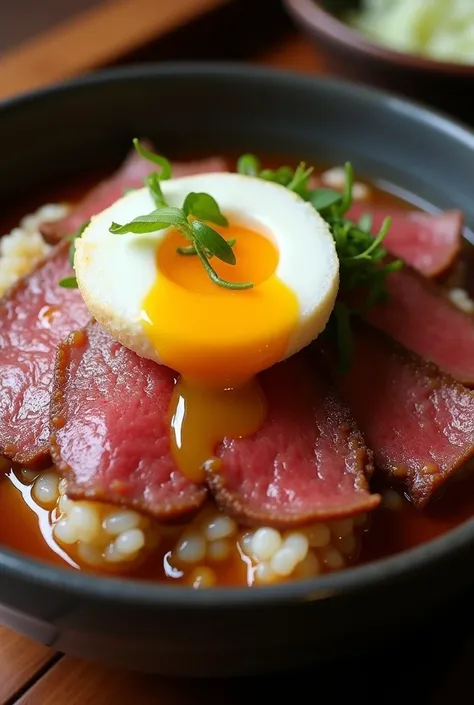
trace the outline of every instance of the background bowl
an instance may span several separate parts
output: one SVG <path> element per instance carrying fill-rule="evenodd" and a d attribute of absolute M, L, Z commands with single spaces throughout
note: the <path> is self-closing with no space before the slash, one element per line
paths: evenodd
<path fill-rule="evenodd" d="M 131 67 L 106 71 L 9 101 L 0 106 L 2 157 L 0 161 L 0 193 L 4 203 L 93 169 L 115 167 L 129 149 L 133 136 L 148 136 L 170 157 L 178 146 L 181 152 L 255 151 L 339 164 L 349 158 L 359 174 L 382 178 L 441 208 L 462 208 L 468 226 L 474 226 L 474 135 L 451 121 L 393 96 L 342 82 L 247 66 L 197 63 Z M 177 675 L 222 676 L 284 670 L 329 659 L 362 654 L 418 626 L 422 618 L 440 620 L 439 607 L 474 580 L 474 524 L 474 519 L 435 541 L 382 561 L 311 580 L 255 589 L 213 588 L 201 592 L 183 587 L 97 577 L 47 565 L 0 547 L 0 621 L 25 635 L 72 655 L 122 667 Z"/>
<path fill-rule="evenodd" d="M 315 42 L 322 55 L 327 71 L 334 75 L 392 91 L 431 105 L 469 123 L 474 122 L 474 104 L 471 97 L 474 86 L 474 65 L 437 61 L 411 54 L 394 51 L 373 42 L 338 18 L 334 9 L 343 7 L 348 4 L 343 0 L 282 0 L 292 18 Z"/>

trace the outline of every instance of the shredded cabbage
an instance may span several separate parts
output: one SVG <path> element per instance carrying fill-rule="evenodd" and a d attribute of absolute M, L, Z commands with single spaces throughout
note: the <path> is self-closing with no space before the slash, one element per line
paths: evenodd
<path fill-rule="evenodd" d="M 362 0 L 361 9 L 348 15 L 345 19 L 351 26 L 365 34 L 368 38 L 394 50 L 421 55 L 438 60 L 474 64 L 474 0 Z"/>

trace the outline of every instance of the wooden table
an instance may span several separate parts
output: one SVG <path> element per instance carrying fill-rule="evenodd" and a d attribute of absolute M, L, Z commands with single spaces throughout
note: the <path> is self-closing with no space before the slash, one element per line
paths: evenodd
<path fill-rule="evenodd" d="M 322 684 L 320 673 L 305 673 L 272 679 L 192 682 L 145 676 L 108 669 L 58 654 L 0 626 L 0 705 L 127 705 L 136 704 L 183 705 L 232 705 L 262 702 L 262 696 L 256 692 L 256 686 L 265 690 L 264 705 L 285 691 L 291 697 L 302 697 L 302 689 L 311 689 L 316 701 L 328 693 L 334 703 L 363 696 L 365 702 L 391 703 L 398 702 L 437 705 L 461 705 L 474 702 L 471 672 L 474 653 L 474 641 L 467 636 L 455 643 L 431 645 L 419 642 L 427 660 L 403 665 L 403 654 L 394 654 L 383 669 L 386 679 L 384 685 L 367 687 L 374 677 L 369 664 L 362 680 L 352 672 L 354 683 L 344 683 L 335 669 Z M 251 3 L 246 0 L 232 3 L 228 0 L 112 0 L 73 0 L 71 17 L 65 19 L 60 0 L 49 0 L 50 10 L 57 3 L 56 24 L 36 37 L 30 37 L 18 46 L 10 47 L 0 56 L 0 98 L 115 63 L 129 60 L 203 57 L 192 42 L 176 51 L 176 36 L 194 22 L 192 35 L 199 29 L 209 32 L 216 12 L 235 28 L 235 13 L 249 12 Z M 258 63 L 309 73 L 320 73 L 325 70 L 321 58 L 307 39 L 293 29 L 278 9 L 267 36 L 264 23 L 253 22 L 254 31 L 246 34 L 246 51 L 227 46 L 227 34 L 218 33 L 204 58 L 242 58 Z M 77 54 L 67 49 L 85 35 L 89 38 Z M 419 680 L 410 685 L 403 683 L 409 676 Z M 442 669 L 447 651 L 450 668 Z M 157 5 L 163 8 L 160 13 L 153 12 Z M 240 6 L 235 11 L 228 7 L 233 4 Z M 347 673 L 345 663 L 339 667 Z M 106 31 L 113 25 L 114 32 Z"/>

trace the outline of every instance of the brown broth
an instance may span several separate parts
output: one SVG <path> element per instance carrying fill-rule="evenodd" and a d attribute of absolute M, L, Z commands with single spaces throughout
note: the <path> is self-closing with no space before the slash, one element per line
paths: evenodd
<path fill-rule="evenodd" d="M 400 509 L 392 509 L 380 508 L 372 513 L 370 530 L 365 536 L 359 561 L 364 563 L 406 550 L 434 539 L 449 531 L 474 516 L 474 476 L 471 475 L 451 482 L 445 489 L 445 493 L 423 510 L 418 510 L 408 501 L 404 498 Z"/>
<path fill-rule="evenodd" d="M 356 563 L 364 563 L 391 555 L 433 539 L 474 516 L 474 476 L 451 483 L 441 498 L 423 511 L 416 510 L 405 498 L 398 509 L 389 509 L 383 506 L 371 513 L 369 527 L 360 530 L 361 547 L 354 559 Z M 0 544 L 47 562 L 76 570 L 82 569 L 94 572 L 93 568 L 85 568 L 74 558 L 74 550 L 67 553 L 58 545 L 53 537 L 51 523 L 54 519 L 56 510 L 51 512 L 38 506 L 31 495 L 31 485 L 23 484 L 19 478 L 19 469 L 13 469 L 0 459 Z M 170 564 L 169 558 L 174 539 L 165 539 L 138 565 L 132 565 L 125 571 L 112 568 L 102 572 L 116 572 L 147 581 L 166 581 L 190 584 L 190 579 L 180 569 Z M 105 174 L 95 174 L 93 178 L 77 182 L 47 194 L 37 194 L 20 208 L 16 206 L 5 216 L 0 232 L 6 232 L 16 225 L 24 214 L 49 201 L 76 201 Z M 199 564 L 216 570 L 220 585 L 252 585 L 252 572 L 248 559 L 235 551 L 231 557 L 219 563 L 204 560 Z M 371 191 L 370 202 L 382 206 L 414 209 L 412 204 L 370 183 Z M 265 158 L 265 166 L 271 167 L 281 165 L 282 161 L 274 158 Z M 236 157 L 232 154 L 228 158 L 229 169 L 234 169 Z M 383 493 L 388 489 L 383 484 L 375 488 Z M 327 169 L 327 165 L 319 165 L 318 174 Z M 292 164 L 291 159 L 283 162 Z"/>
<path fill-rule="evenodd" d="M 4 545 L 21 552 L 58 565 L 71 564 L 67 554 L 63 553 L 52 537 L 49 512 L 38 505 L 31 496 L 31 487 L 20 482 L 12 470 L 7 470 L 0 479 L 0 542 Z"/>

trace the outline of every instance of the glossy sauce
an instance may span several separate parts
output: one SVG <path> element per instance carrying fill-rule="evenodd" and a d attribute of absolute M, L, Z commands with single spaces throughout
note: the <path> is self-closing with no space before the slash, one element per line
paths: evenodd
<path fill-rule="evenodd" d="M 3 470 L 0 476 L 0 537 L 1 543 L 13 549 L 59 565 L 67 564 L 76 567 L 69 558 L 56 543 L 52 535 L 50 512 L 40 507 L 31 496 L 31 485 L 24 483 L 13 470 L 9 469 L 7 463 L 2 460 Z"/>
<path fill-rule="evenodd" d="M 474 516 L 474 475 L 455 480 L 446 489 L 443 496 L 422 512 L 415 510 L 404 498 L 397 509 L 381 507 L 371 514 L 369 527 L 362 531 L 361 549 L 356 556 L 357 562 L 363 563 L 402 551 L 435 538 Z M 75 561 L 73 551 L 69 556 L 54 540 L 51 528 L 57 510 L 49 511 L 38 506 L 31 495 L 31 485 L 24 481 L 19 468 L 12 469 L 6 462 L 0 459 L 0 543 L 36 558 L 74 569 L 85 569 Z M 192 578 L 186 577 L 181 567 L 172 561 L 171 554 L 176 534 L 162 538 L 159 547 L 148 556 L 144 562 L 137 566 L 132 565 L 125 573 L 131 576 L 152 581 L 192 582 Z M 218 582 L 223 585 L 252 584 L 252 570 L 250 562 L 235 544 L 231 556 L 218 564 L 204 560 L 202 565 L 212 567 L 218 574 Z M 183 424 L 183 412 L 196 413 L 186 400 L 190 398 L 187 391 L 178 385 L 175 392 L 175 406 L 177 416 L 181 407 L 182 420 L 174 419 L 176 453 L 180 451 L 180 433 L 190 433 L 190 442 L 201 434 L 200 424 L 194 424 L 189 432 Z M 21 210 L 16 208 L 3 224 L 1 231 L 5 232 L 18 223 L 22 215 L 52 198 L 50 193 L 47 198 L 37 197 Z M 370 202 L 378 205 L 414 207 L 386 191 L 372 187 Z M 74 200 L 104 175 L 97 174 L 88 182 L 83 182 L 76 187 L 54 194 L 56 200 Z M 266 159 L 266 166 L 272 167 L 282 164 L 282 159 Z M 45 327 L 55 311 L 43 311 Z M 214 401 L 201 397 L 198 402 L 205 405 Z M 229 159 L 229 168 L 235 169 L 235 159 Z M 379 485 L 375 490 L 385 492 L 388 488 Z M 256 395 L 255 388 L 249 394 Z M 204 453 L 201 447 L 197 452 Z"/>
<path fill-rule="evenodd" d="M 176 539 L 185 526 L 173 528 L 169 531 L 169 535 L 161 537 L 158 549 L 150 552 L 146 558 L 137 565 L 132 563 L 125 571 L 121 566 L 110 565 L 96 569 L 81 563 L 74 548 L 69 547 L 67 552 L 55 541 L 52 530 L 52 524 L 57 517 L 57 509 L 49 510 L 38 505 L 32 496 L 32 484 L 22 476 L 21 468 L 8 468 L 2 459 L 3 470 L 0 474 L 0 542 L 9 548 L 62 567 L 99 573 L 126 575 L 149 581 L 169 581 L 187 584 L 192 583 L 194 573 L 172 559 L 172 550 L 176 543 Z M 251 561 L 239 550 L 236 540 L 227 560 L 212 561 L 206 560 L 200 562 L 200 566 L 205 566 L 218 571 L 219 584 L 226 585 L 244 584 L 251 585 L 253 581 Z M 210 502 L 208 509 L 204 508 L 201 518 L 214 511 Z"/>

